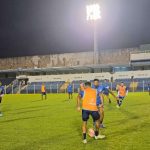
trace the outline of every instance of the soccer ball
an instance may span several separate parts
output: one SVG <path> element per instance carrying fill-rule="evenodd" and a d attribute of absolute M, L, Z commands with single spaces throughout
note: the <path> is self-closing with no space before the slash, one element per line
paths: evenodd
<path fill-rule="evenodd" d="M 88 133 L 88 134 L 90 137 L 94 137 L 95 135 L 94 129 L 93 128 L 89 128 Z"/>

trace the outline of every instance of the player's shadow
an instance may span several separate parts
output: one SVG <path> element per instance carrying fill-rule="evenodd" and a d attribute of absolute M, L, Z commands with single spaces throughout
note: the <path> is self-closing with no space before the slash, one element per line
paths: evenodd
<path fill-rule="evenodd" d="M 81 143 L 82 137 L 82 120 L 77 119 L 75 120 L 74 120 L 72 124 L 73 124 L 73 129 L 74 127 L 77 136 L 79 137 Z M 97 141 L 93 139 L 95 138 L 89 136 L 88 134 L 88 130 L 87 133 L 88 143 L 93 144 Z M 87 124 L 87 131 L 91 126 L 92 128 L 91 120 L 89 120 Z M 86 144 L 85 143 L 84 148 L 86 148 Z M 108 139 L 106 138 L 107 139 L 102 139 L 104 140 Z"/>
<path fill-rule="evenodd" d="M 43 106 L 38 106 L 26 107 L 15 109 L 16 110 L 21 110 L 28 109 L 41 108 L 50 107 L 47 105 L 41 105 Z"/>
<path fill-rule="evenodd" d="M 64 100 L 60 101 L 62 102 L 73 102 L 75 100 L 71 99 L 66 99 Z"/>
<path fill-rule="evenodd" d="M 35 107 L 24 107 L 24 108 L 18 108 L 18 109 L 14 109 L 12 110 L 12 109 L 8 109 L 8 108 L 3 109 L 3 112 L 9 112 L 9 114 L 17 114 L 22 112 L 17 112 L 17 113 L 11 113 L 12 111 L 14 112 L 14 111 L 19 111 L 19 110 L 27 110 L 27 111 L 24 111 L 24 112 L 29 112 L 29 111 L 32 111 L 32 110 L 30 110 L 30 109 L 34 109 L 35 108 L 36 109 L 36 108 L 47 108 L 48 107 L 48 105 L 44 105 L 44 106 L 35 106 Z M 35 111 L 37 111 L 35 110 Z M 29 110 L 28 110 L 29 109 Z M 40 109 L 39 109 L 40 110 Z M 42 110 L 42 109 L 41 110 Z M 34 111 L 34 110 L 33 110 Z"/>
<path fill-rule="evenodd" d="M 82 133 L 82 126 L 81 128 L 82 123 L 81 118 L 80 120 L 81 116 L 78 116 L 79 119 L 74 119 L 72 123 L 73 126 L 75 130 L 78 135 L 78 136 L 82 136 L 81 131 Z"/>
<path fill-rule="evenodd" d="M 145 122 L 139 123 L 139 122 L 138 120 L 137 124 L 134 125 L 125 129 L 120 130 L 122 131 L 116 132 L 118 131 L 112 132 L 107 136 L 110 137 L 108 136 L 112 137 L 124 135 L 129 134 L 129 135 L 134 132 L 138 132 L 136 131 L 140 130 L 141 126 L 143 128 L 147 127 L 147 129 L 150 125 L 150 123 Z"/>
<path fill-rule="evenodd" d="M 126 123 L 132 119 L 132 120 L 135 119 L 136 120 L 140 118 L 137 114 L 136 116 L 135 114 L 125 110 L 126 109 L 120 109 L 119 111 L 128 117 L 128 120 L 127 118 L 117 121 L 113 121 L 106 124 L 114 125 L 112 126 L 117 125 L 118 125 Z"/>
<path fill-rule="evenodd" d="M 10 113 L 13 114 L 19 114 L 26 113 L 39 111 L 49 109 L 47 108 L 42 108 L 44 109 L 39 109 L 29 110 L 23 111 L 19 112 L 21 111 L 14 113 Z"/>
<path fill-rule="evenodd" d="M 43 116 L 35 116 L 33 117 L 25 117 L 13 119 L 8 120 L 0 121 L 0 124 L 5 123 L 13 122 L 16 121 L 25 120 L 38 118 L 45 117 Z"/>
<path fill-rule="evenodd" d="M 142 106 L 149 105 L 149 103 L 140 103 L 139 104 L 129 105 L 130 106 L 134 106 L 132 107 L 137 106 Z"/>
<path fill-rule="evenodd" d="M 40 100 L 35 100 L 30 102 L 36 102 L 45 101 L 46 99 L 41 100 L 43 99 L 38 99 Z"/>
<path fill-rule="evenodd" d="M 108 104 L 106 108 L 107 110 L 108 108 L 108 111 L 114 110 L 114 106 L 113 106 L 110 104 Z"/>
<path fill-rule="evenodd" d="M 127 116 L 128 117 L 130 118 L 128 119 L 138 119 L 141 118 L 137 115 L 135 115 L 135 114 L 128 111 L 124 109 L 120 109 L 120 113 L 121 112 Z"/>

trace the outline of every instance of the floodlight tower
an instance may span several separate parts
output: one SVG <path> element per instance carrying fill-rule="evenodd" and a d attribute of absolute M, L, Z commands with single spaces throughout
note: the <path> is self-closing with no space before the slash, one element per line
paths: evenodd
<path fill-rule="evenodd" d="M 86 7 L 86 11 L 87 17 L 85 18 L 89 21 L 92 21 L 93 23 L 93 34 L 94 36 L 93 35 L 94 51 L 94 64 L 97 64 L 98 62 L 98 49 L 97 34 L 97 23 L 100 18 L 101 20 L 101 15 L 100 4 L 95 0 L 91 1 L 90 1 L 88 5 Z"/>

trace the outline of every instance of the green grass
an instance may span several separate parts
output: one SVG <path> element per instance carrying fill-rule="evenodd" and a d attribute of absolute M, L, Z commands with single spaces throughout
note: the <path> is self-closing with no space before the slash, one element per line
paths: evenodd
<path fill-rule="evenodd" d="M 85 145 L 81 143 L 82 136 L 81 131 L 81 113 L 76 111 L 76 100 L 75 95 L 73 100 L 69 102 L 65 94 L 54 94 L 48 95 L 48 100 L 40 100 L 40 95 L 5 95 L 2 105 L 3 117 L 0 117 L 0 150 L 94 150 L 98 149 L 103 150 L 150 150 L 150 96 L 146 93 L 130 93 L 124 102 L 122 108 L 118 109 L 117 110 L 115 101 L 110 105 L 106 100 L 105 105 L 105 119 L 104 121 L 107 128 L 100 131 L 108 137 L 104 140 L 99 140 L 97 141 L 93 139 L 88 137 L 88 143 Z M 88 124 L 90 128 L 92 125 L 92 121 L 91 117 Z"/>

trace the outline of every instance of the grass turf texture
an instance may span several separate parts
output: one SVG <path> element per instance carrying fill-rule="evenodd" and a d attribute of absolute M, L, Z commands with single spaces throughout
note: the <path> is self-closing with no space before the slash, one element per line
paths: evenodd
<path fill-rule="evenodd" d="M 123 103 L 122 108 L 118 109 L 117 110 L 115 101 L 110 104 L 105 100 L 105 119 L 104 121 L 107 128 L 100 131 L 108 137 L 104 140 L 99 140 L 97 141 L 87 136 L 88 143 L 85 145 L 81 143 L 82 138 L 81 129 L 81 113 L 76 111 L 76 99 L 74 94 L 74 100 L 68 101 L 67 99 L 67 95 L 61 94 L 49 94 L 47 100 L 41 100 L 41 95 L 5 95 L 2 105 L 3 117 L 0 117 L 0 150 L 93 150 L 97 149 L 106 150 L 150 150 L 150 129 L 149 131 L 150 123 L 150 96 L 148 96 L 148 93 L 130 93 Z M 90 118 L 88 125 L 88 127 L 92 127 L 92 119 Z"/>

